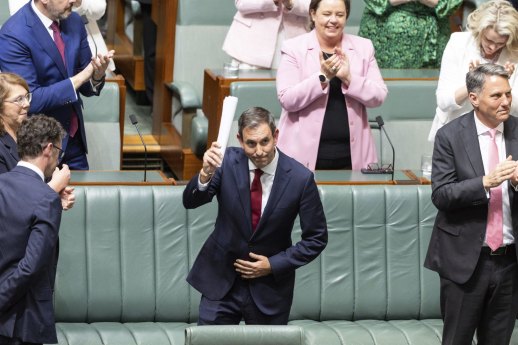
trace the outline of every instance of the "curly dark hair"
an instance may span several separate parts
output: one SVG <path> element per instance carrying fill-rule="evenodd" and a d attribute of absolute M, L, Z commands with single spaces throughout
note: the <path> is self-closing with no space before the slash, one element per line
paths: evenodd
<path fill-rule="evenodd" d="M 43 148 L 49 143 L 56 144 L 60 143 L 62 139 L 66 134 L 59 122 L 53 118 L 40 114 L 36 114 L 27 118 L 23 121 L 17 132 L 17 142 L 18 152 L 20 159 L 33 159 L 39 156 L 43 152 Z"/>

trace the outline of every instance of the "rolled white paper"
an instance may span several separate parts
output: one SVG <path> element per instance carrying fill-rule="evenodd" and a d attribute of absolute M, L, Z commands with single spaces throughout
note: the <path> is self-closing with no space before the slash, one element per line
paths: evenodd
<path fill-rule="evenodd" d="M 233 96 L 228 96 L 224 99 L 221 118 L 217 140 L 221 147 L 221 152 L 223 156 L 227 146 L 230 133 L 237 105 L 238 98 Z"/>

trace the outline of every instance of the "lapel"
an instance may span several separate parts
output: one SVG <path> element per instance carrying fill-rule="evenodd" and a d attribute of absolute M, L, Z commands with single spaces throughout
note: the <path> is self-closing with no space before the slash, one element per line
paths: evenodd
<path fill-rule="evenodd" d="M 0 140 L 5 147 L 9 149 L 9 153 L 16 162 L 19 161 L 19 157 L 17 151 L 17 147 L 16 143 L 12 137 L 8 134 L 7 133 L 1 136 L 0 135 Z"/>
<path fill-rule="evenodd" d="M 504 134 L 506 150 L 506 156 L 511 155 L 513 160 L 518 160 L 518 146 L 517 119 L 511 115 L 508 120 L 504 122 Z M 514 192 L 508 192 L 511 209 L 512 208 L 514 196 Z"/>
<path fill-rule="evenodd" d="M 237 193 L 242 207 L 242 212 L 245 216 L 245 220 L 247 225 L 246 229 L 243 229 L 247 238 L 252 233 L 251 220 L 251 212 L 250 189 L 250 180 L 248 164 L 248 159 L 242 150 L 236 156 L 234 160 L 231 164 L 232 173 L 236 182 L 237 189 Z M 235 212 L 239 212 L 238 210 L 234 210 Z"/>
<path fill-rule="evenodd" d="M 460 123 L 461 127 L 460 134 L 461 139 L 468 158 L 474 171 L 474 176 L 484 176 L 485 173 L 481 154 L 474 117 L 475 115 L 473 110 L 468 115 L 462 118 Z"/>
<path fill-rule="evenodd" d="M 35 40 L 42 48 L 46 53 L 54 62 L 57 67 L 64 78 L 69 78 L 64 64 L 58 49 L 55 43 L 51 37 L 41 21 L 31 7 L 30 2 L 29 4 L 25 6 L 27 15 L 26 16 L 27 20 L 26 22 Z M 65 55 L 67 50 L 65 46 Z"/>
<path fill-rule="evenodd" d="M 65 58 L 67 63 L 66 65 L 67 75 L 74 76 L 74 57 L 76 48 L 73 44 L 73 28 L 70 27 L 70 20 L 62 20 L 60 28 L 61 30 L 61 35 L 65 45 Z"/>
<path fill-rule="evenodd" d="M 269 198 L 262 214 L 258 225 L 256 231 L 251 235 L 254 236 L 264 228 L 267 223 L 269 217 L 281 199 L 288 185 L 291 178 L 291 167 L 288 163 L 288 161 L 282 152 L 277 148 L 277 154 L 279 154 L 279 158 L 272 187 Z"/>

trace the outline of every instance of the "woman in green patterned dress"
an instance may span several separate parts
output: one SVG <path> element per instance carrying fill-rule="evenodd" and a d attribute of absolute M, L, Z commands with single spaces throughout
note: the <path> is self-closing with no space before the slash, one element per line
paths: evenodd
<path fill-rule="evenodd" d="M 365 0 L 366 5 L 360 25 L 359 35 L 371 39 L 374 45 L 376 58 L 380 68 L 436 68 L 440 65 L 442 54 L 450 35 L 449 17 L 461 4 L 463 0 Z"/>

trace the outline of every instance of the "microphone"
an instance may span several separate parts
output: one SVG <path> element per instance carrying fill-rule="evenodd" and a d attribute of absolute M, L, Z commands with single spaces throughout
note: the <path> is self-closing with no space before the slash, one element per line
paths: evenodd
<path fill-rule="evenodd" d="M 393 155 L 392 162 L 392 180 L 394 180 L 395 160 L 395 149 L 391 141 L 389 136 L 384 127 L 384 122 L 381 116 L 377 116 L 375 120 L 380 128 L 385 134 L 385 135 L 391 146 Z M 387 172 L 389 172 L 388 169 Z"/>
<path fill-rule="evenodd" d="M 145 151 L 145 155 L 144 160 L 145 158 L 144 164 L 145 162 L 144 169 L 144 182 L 147 182 L 147 147 L 144 141 L 138 126 L 137 127 L 138 122 L 135 115 L 131 114 L 129 117 L 132 124 L 133 125 L 134 125 L 139 135 Z"/>

